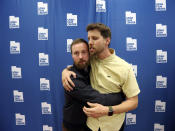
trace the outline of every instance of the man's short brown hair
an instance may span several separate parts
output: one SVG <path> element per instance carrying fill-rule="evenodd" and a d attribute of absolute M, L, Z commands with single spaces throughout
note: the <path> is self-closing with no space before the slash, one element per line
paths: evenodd
<path fill-rule="evenodd" d="M 89 24 L 86 29 L 87 32 L 91 30 L 95 30 L 95 29 L 99 31 L 103 37 L 104 38 L 108 38 L 108 36 L 111 40 L 111 32 L 109 27 L 101 23 L 92 23 L 94 24 Z"/>
<path fill-rule="evenodd" d="M 81 38 L 77 38 L 79 39 L 76 39 L 72 42 L 71 47 L 71 54 L 72 52 L 72 46 L 79 43 L 85 43 L 87 46 L 89 52 L 89 46 L 87 41 Z"/>

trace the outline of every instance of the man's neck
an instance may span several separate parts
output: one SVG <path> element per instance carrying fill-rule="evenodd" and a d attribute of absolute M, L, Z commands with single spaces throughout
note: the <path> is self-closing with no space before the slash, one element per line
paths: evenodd
<path fill-rule="evenodd" d="M 110 50 L 108 49 L 110 48 L 106 48 L 105 50 L 104 48 L 104 51 L 98 54 L 97 57 L 102 60 L 110 56 L 111 54 Z"/>

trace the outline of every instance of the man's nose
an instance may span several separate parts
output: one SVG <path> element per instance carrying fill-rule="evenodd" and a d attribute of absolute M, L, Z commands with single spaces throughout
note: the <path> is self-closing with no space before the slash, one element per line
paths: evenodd
<path fill-rule="evenodd" d="M 79 55 L 79 58 L 82 58 L 83 56 L 81 52 Z"/>
<path fill-rule="evenodd" d="M 89 40 L 89 45 L 92 45 L 93 43 L 93 42 L 90 38 Z"/>

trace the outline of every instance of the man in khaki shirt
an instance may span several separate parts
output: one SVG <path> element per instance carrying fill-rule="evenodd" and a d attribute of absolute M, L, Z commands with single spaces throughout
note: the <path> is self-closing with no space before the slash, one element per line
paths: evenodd
<path fill-rule="evenodd" d="M 121 127 L 124 121 L 125 117 L 125 112 L 133 110 L 137 107 L 138 103 L 138 95 L 140 92 L 135 76 L 132 69 L 132 66 L 126 62 L 122 59 L 115 55 L 115 51 L 109 48 L 110 41 L 111 39 L 111 35 L 110 28 L 105 25 L 100 23 L 90 24 L 87 27 L 88 36 L 89 44 L 89 49 L 91 57 L 91 70 L 90 74 L 91 82 L 92 87 L 97 90 L 101 93 L 107 93 L 118 92 L 123 91 L 126 96 L 126 100 L 119 105 L 113 106 L 104 106 L 97 103 L 87 103 L 91 108 L 84 107 L 83 110 L 88 117 L 87 124 L 90 129 L 94 131 L 122 131 Z M 74 72 L 69 72 L 65 69 L 62 74 L 62 78 L 63 86 L 68 90 L 72 89 L 68 82 L 73 86 L 75 85 L 71 82 L 69 76 L 71 75 L 75 76 Z"/>

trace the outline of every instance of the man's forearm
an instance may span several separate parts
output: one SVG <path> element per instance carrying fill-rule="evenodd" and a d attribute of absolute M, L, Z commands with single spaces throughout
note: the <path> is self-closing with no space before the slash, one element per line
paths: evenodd
<path fill-rule="evenodd" d="M 129 98 L 127 99 L 120 104 L 118 105 L 112 106 L 113 112 L 115 114 L 123 113 L 126 112 L 136 109 L 138 105 L 138 96 L 133 96 L 135 97 Z M 103 113 L 101 114 L 105 115 L 108 115 L 109 108 L 107 106 L 103 106 Z"/>
<path fill-rule="evenodd" d="M 113 112 L 115 114 L 117 114 L 130 111 L 135 109 L 137 107 L 138 103 L 138 96 L 135 96 L 131 98 L 127 98 L 127 100 L 126 100 L 120 104 L 118 105 L 112 106 Z M 103 115 L 108 115 L 109 110 L 108 106 L 104 106 L 97 103 L 93 104 L 94 103 L 89 103 L 87 104 L 91 107 L 89 108 L 84 107 L 83 110 L 86 114 L 88 116 L 97 118 L 98 117 L 105 116 Z"/>
<path fill-rule="evenodd" d="M 117 114 L 130 111 L 136 109 L 138 105 L 138 96 L 134 96 L 136 97 L 129 98 L 125 101 L 118 105 L 114 106 L 112 106 L 114 113 L 115 114 Z"/>
<path fill-rule="evenodd" d="M 71 77 L 71 79 L 75 85 L 75 87 L 73 87 L 73 91 L 68 92 L 67 90 L 66 93 L 80 101 L 86 102 L 97 103 L 107 106 L 117 105 L 123 102 L 121 101 L 124 101 L 125 97 L 123 93 L 122 92 L 116 93 L 102 94 L 96 90 L 91 87 L 90 83 L 89 83 L 80 77 L 79 78 L 79 74 L 77 74 L 77 78 L 75 78 Z"/>

